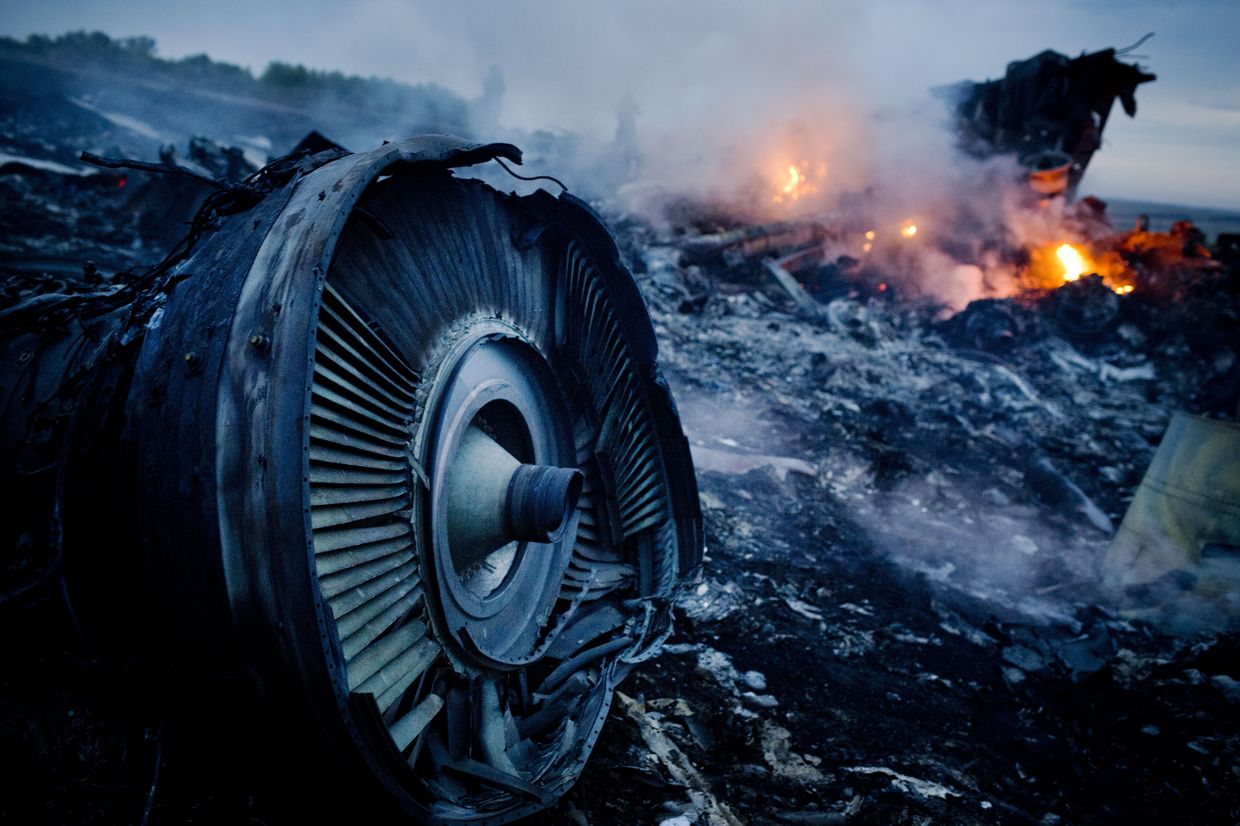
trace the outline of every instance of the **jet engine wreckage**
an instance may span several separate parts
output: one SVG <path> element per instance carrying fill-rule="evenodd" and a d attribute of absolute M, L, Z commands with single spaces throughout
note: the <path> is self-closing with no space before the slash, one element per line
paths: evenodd
<path fill-rule="evenodd" d="M 569 194 L 504 195 L 479 181 L 454 177 L 451 170 L 500 158 L 520 162 L 517 148 L 430 135 L 351 155 L 338 148 L 296 153 L 209 197 L 188 238 L 161 266 L 129 283 L 86 294 L 44 294 L 3 311 L 4 417 L 6 548 L 26 564 L 8 567 L 9 603 L 61 589 L 78 620 L 168 624 L 164 644 L 193 669 L 256 673 L 269 701 L 289 703 L 365 788 L 382 787 L 400 811 L 427 822 L 500 823 L 550 805 L 575 781 L 596 739 L 619 680 L 658 648 L 671 629 L 670 597 L 702 559 L 701 517 L 688 445 L 656 361 L 656 342 L 645 306 L 608 233 L 589 208 Z"/>

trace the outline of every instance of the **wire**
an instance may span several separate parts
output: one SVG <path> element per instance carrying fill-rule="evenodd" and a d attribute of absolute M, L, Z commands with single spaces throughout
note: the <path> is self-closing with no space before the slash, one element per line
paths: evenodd
<path fill-rule="evenodd" d="M 520 180 L 527 181 L 534 181 L 545 180 L 553 182 L 559 186 L 565 192 L 569 191 L 567 187 L 563 182 L 556 178 L 548 175 L 532 176 L 525 176 L 518 174 L 505 164 L 500 158 L 497 157 L 492 159 L 503 168 L 509 175 Z"/>
<path fill-rule="evenodd" d="M 1125 56 L 1139 47 L 1155 35 L 1155 32 L 1149 32 L 1134 43 L 1121 49 L 1117 49 L 1115 53 L 1118 56 Z"/>
<path fill-rule="evenodd" d="M 161 707 L 152 775 L 139 826 L 148 826 L 154 806 L 158 784 L 163 764 L 163 757 L 164 743 L 167 735 L 169 708 L 172 699 L 170 695 L 174 693 L 177 685 L 175 671 L 168 674 L 167 682 L 164 693 L 161 699 Z"/>
<path fill-rule="evenodd" d="M 214 188 L 227 191 L 231 188 L 228 184 L 203 175 L 184 167 L 170 163 L 155 163 L 126 159 L 113 159 L 101 157 L 84 150 L 79 156 L 82 161 L 97 166 L 108 168 L 120 168 L 162 174 L 173 174 L 189 177 Z"/>

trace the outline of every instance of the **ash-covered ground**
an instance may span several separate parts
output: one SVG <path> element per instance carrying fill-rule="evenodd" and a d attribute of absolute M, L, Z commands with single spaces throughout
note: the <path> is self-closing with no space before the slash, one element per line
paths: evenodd
<path fill-rule="evenodd" d="M 675 253 L 638 228 L 623 236 L 638 267 L 697 461 L 709 555 L 703 582 L 680 601 L 680 626 L 665 655 L 634 677 L 580 786 L 562 803 L 563 822 L 704 822 L 798 823 L 1232 822 L 1240 812 L 1235 635 L 1192 632 L 1217 609 L 1179 599 L 1174 614 L 1142 605 L 1101 588 L 1102 556 L 1174 409 L 1203 410 L 1234 393 L 1235 340 L 1209 336 L 1235 327 L 1236 300 L 1218 280 L 1189 287 L 1179 303 L 1123 299 L 1109 328 L 1074 341 L 1052 294 L 1003 303 L 1027 313 L 1024 338 L 989 351 L 962 335 L 971 312 L 943 323 L 929 306 L 842 297 L 809 318 L 761 291 L 723 294 L 709 273 L 675 266 Z"/>
<path fill-rule="evenodd" d="M 682 265 L 676 241 L 622 216 L 614 226 L 654 317 L 663 363 L 695 452 L 708 549 L 705 570 L 679 600 L 677 629 L 664 651 L 623 685 L 597 749 L 577 786 L 540 822 L 562 824 L 703 824 L 1236 822 L 1240 817 L 1240 637 L 1217 626 L 1216 609 L 1176 594 L 1112 594 L 1103 589 L 1100 561 L 1174 410 L 1235 415 L 1239 349 L 1235 265 L 1181 279 L 1170 293 L 1123 296 L 1103 326 L 1083 332 L 1072 309 L 1083 289 L 979 304 L 950 319 L 930 303 L 848 293 L 807 312 L 761 280 L 741 288 L 729 268 Z M 189 687 L 149 664 L 78 646 L 46 648 L 64 629 L 33 627 L 29 641 L 11 640 L 0 687 L 7 774 L 0 813 L 27 822 L 280 823 L 306 819 L 320 811 L 312 790 L 273 768 L 266 720 L 225 714 L 204 699 L 241 690 L 231 685 Z M 0 186 L 5 305 L 36 292 L 73 291 L 160 255 L 167 238 L 144 222 L 178 196 L 138 177 L 86 176 L 72 160 L 80 149 L 126 148 L 125 123 L 64 102 L 53 90 L 53 120 L 40 125 L 9 86 Z"/>

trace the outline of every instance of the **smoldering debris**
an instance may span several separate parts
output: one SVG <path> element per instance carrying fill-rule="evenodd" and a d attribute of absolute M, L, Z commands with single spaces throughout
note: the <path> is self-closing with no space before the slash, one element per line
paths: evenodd
<path fill-rule="evenodd" d="M 1094 275 L 1001 299 L 982 299 L 946 319 L 935 301 L 901 299 L 860 278 L 850 282 L 828 263 L 797 279 L 802 286 L 829 279 L 834 285 L 809 306 L 763 274 L 759 265 L 784 251 L 703 258 L 701 241 L 670 239 L 665 249 L 635 227 L 629 253 L 643 258 L 651 304 L 666 311 L 657 318 L 668 341 L 689 432 L 700 440 L 701 470 L 735 475 L 769 467 L 772 487 L 787 486 L 794 460 L 824 493 L 848 504 L 850 515 L 878 547 L 929 576 L 1009 607 L 1062 600 L 1101 601 L 1099 561 L 1176 406 L 1209 416 L 1234 417 L 1240 385 L 1234 344 L 1226 336 L 1239 311 L 1234 280 L 1203 247 L 1154 265 L 1134 257 L 1128 271 L 1134 289 L 1121 292 Z M 1115 249 L 1132 250 L 1149 229 L 1113 235 Z M 731 233 L 741 243 L 751 243 L 755 233 Z"/>
<path fill-rule="evenodd" d="M 1023 172 L 1009 159 L 988 167 L 1015 201 L 985 222 L 968 215 L 881 223 L 862 197 L 852 210 L 753 224 L 684 204 L 681 223 L 655 225 L 608 202 L 622 255 L 638 273 L 696 458 L 709 549 L 703 578 L 679 597 L 676 636 L 632 677 L 581 780 L 543 821 L 554 824 L 865 823 L 1058 823 L 1166 820 L 1231 823 L 1240 818 L 1238 647 L 1233 617 L 1203 603 L 1189 613 L 1193 628 L 1153 624 L 1151 611 L 1193 596 L 1191 580 L 1174 576 L 1133 589 L 1109 589 L 1102 560 L 1176 409 L 1234 421 L 1240 382 L 1236 240 L 1202 237 L 1191 225 L 1113 226 L 1098 201 L 1028 207 Z M 0 682 L 3 748 L 24 758 L 0 799 L 0 812 L 23 814 L 53 791 L 55 819 L 124 820 L 150 803 L 153 821 L 286 822 L 311 816 L 300 790 L 264 781 L 266 720 L 220 720 L 151 665 L 115 661 L 91 650 L 60 656 L 28 646 Z M 121 127 L 79 114 L 32 140 L 25 121 L 0 127 L 3 307 L 43 294 L 97 291 L 163 254 L 168 235 L 142 217 L 185 220 L 129 171 L 92 168 L 75 160 L 83 147 L 106 153 Z M 167 159 L 217 179 L 244 174 L 245 149 L 226 135 L 193 151 L 185 134 Z M 154 162 L 160 147 L 153 141 L 137 154 Z"/>
<path fill-rule="evenodd" d="M 648 706 L 667 710 L 662 731 L 737 816 L 754 823 L 1093 822 L 1165 812 L 1171 817 L 1232 818 L 1240 805 L 1240 787 L 1228 764 L 1240 741 L 1232 714 L 1236 615 L 1200 604 L 1174 636 L 1149 620 L 1148 607 L 1184 591 L 1109 592 L 1101 569 L 1114 532 L 1175 408 L 1232 418 L 1240 389 L 1230 371 L 1235 344 L 1222 339 L 1240 309 L 1234 277 L 1199 259 L 1176 258 L 1170 271 L 1147 268 L 1138 284 L 1175 280 L 1174 300 L 1155 290 L 1116 294 L 1114 316 L 1085 330 L 1062 306 L 1081 297 L 1071 285 L 983 301 L 945 319 L 936 302 L 891 297 L 864 283 L 845 285 L 809 313 L 743 256 L 701 258 L 702 245 L 658 236 L 636 223 L 621 232 L 622 248 L 638 265 L 690 437 L 705 460 L 697 468 L 708 529 L 707 579 L 681 599 L 682 623 L 668 654 L 638 678 Z M 592 822 L 612 822 L 639 803 L 649 822 L 686 814 L 678 794 L 641 791 L 624 806 L 599 806 Z M 600 766 L 635 760 L 644 746 L 616 720 Z M 570 797 L 576 806 L 602 793 L 601 780 L 593 774 Z M 1213 791 L 1209 803 L 1195 791 L 1204 778 Z M 745 687 L 750 672 L 761 677 L 758 690 Z"/>
<path fill-rule="evenodd" d="M 701 664 L 668 657 L 642 677 L 651 697 L 677 697 L 694 728 L 672 725 L 669 735 L 744 817 L 760 822 L 1092 822 L 1159 812 L 1232 818 L 1240 808 L 1238 778 L 1213 760 L 1240 744 L 1230 714 L 1236 607 L 1192 588 L 1196 576 L 1180 570 L 1142 587 L 1112 588 L 1103 566 L 1115 532 L 1175 409 L 1234 420 L 1240 395 L 1234 335 L 1240 301 L 1227 238 L 1207 239 L 1189 223 L 1113 226 L 1102 201 L 1042 201 L 1016 172 L 1001 221 L 976 223 L 957 216 L 876 229 L 863 214 L 832 213 L 767 224 L 720 226 L 713 217 L 669 229 L 631 220 L 621 231 L 622 248 L 640 272 L 695 451 L 708 527 L 708 579 L 681 600 L 685 641 L 702 641 L 727 662 L 703 682 Z M 959 266 L 980 249 L 971 300 L 953 308 L 917 272 Z M 770 710 L 735 700 L 736 673 L 761 672 Z M 1204 773 L 1217 794 L 1207 814 L 1194 791 Z M 709 746 L 693 732 L 710 725 Z"/>

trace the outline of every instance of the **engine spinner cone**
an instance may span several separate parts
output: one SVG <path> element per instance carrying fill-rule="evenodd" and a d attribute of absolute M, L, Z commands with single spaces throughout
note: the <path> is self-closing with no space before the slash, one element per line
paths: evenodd
<path fill-rule="evenodd" d="M 449 542 L 454 563 L 459 570 L 470 569 L 498 549 L 513 541 L 544 543 L 558 539 L 569 522 L 582 490 L 584 475 L 576 469 L 523 464 L 477 426 L 470 426 L 463 435 L 458 450 L 446 475 Z"/>

